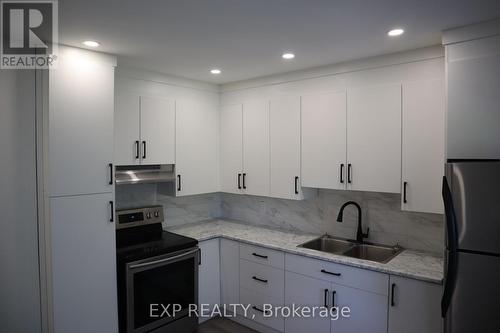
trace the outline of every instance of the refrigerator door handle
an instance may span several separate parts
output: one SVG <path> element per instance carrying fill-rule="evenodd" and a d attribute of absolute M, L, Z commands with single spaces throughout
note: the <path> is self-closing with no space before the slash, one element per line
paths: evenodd
<path fill-rule="evenodd" d="M 458 264 L 458 242 L 457 223 L 451 191 L 448 183 L 446 177 L 443 177 L 442 196 L 443 196 L 447 233 L 448 247 L 447 266 L 445 269 L 446 275 L 444 285 L 444 289 L 441 304 L 442 317 L 445 317 L 449 307 L 455 286 Z"/>

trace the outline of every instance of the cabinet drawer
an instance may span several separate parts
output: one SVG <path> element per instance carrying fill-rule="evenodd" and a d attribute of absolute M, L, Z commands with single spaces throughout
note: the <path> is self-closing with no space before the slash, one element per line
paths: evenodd
<path fill-rule="evenodd" d="M 280 269 L 284 269 L 284 253 L 280 251 L 265 248 L 246 244 L 240 244 L 240 258 L 243 259 L 254 262 L 275 267 Z"/>
<path fill-rule="evenodd" d="M 388 295 L 388 275 L 383 273 L 374 272 L 372 271 L 329 262 L 297 255 L 286 254 L 285 267 L 286 271 L 294 272 L 311 277 L 328 281 L 338 284 L 356 288 L 384 295 Z"/>
<path fill-rule="evenodd" d="M 241 259 L 240 262 L 240 286 L 252 291 L 253 291 L 267 295 L 281 301 L 284 301 L 284 270 L 273 267 L 260 264 Z"/>
<path fill-rule="evenodd" d="M 268 296 L 248 290 L 242 287 L 240 290 L 240 300 L 243 305 L 250 305 L 247 314 L 247 319 L 253 320 L 261 324 L 282 332 L 284 331 L 284 318 L 272 316 L 273 317 L 266 318 L 262 315 L 264 314 L 257 309 L 263 310 L 263 304 L 270 304 L 274 306 L 282 306 L 283 302 L 280 301 Z M 242 314 L 242 310 L 239 310 L 240 314 Z"/>

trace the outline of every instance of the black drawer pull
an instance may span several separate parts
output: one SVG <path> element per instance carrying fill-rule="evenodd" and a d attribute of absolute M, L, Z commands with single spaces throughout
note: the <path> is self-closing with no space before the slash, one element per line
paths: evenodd
<path fill-rule="evenodd" d="M 344 165 L 343 162 L 340 166 L 340 183 L 342 183 L 343 185 L 344 181 Z"/>
<path fill-rule="evenodd" d="M 113 174 L 113 164 L 111 163 L 109 163 L 109 168 L 110 174 L 109 185 L 113 185 L 113 179 L 114 181 L 113 177 L 114 179 Z"/>
<path fill-rule="evenodd" d="M 110 209 L 110 220 L 108 221 L 113 222 L 114 222 L 114 203 L 113 201 L 109 201 Z"/>
<path fill-rule="evenodd" d="M 405 181 L 403 184 L 403 203 L 405 203 L 406 205 L 407 201 L 407 184 L 409 184 Z"/>
<path fill-rule="evenodd" d="M 268 256 L 262 255 L 256 253 L 252 253 L 253 256 L 264 259 L 268 259 Z"/>
<path fill-rule="evenodd" d="M 335 308 L 335 301 L 336 291 L 332 291 L 332 307 L 336 310 L 334 311 L 338 310 Z"/>
<path fill-rule="evenodd" d="M 299 194 L 298 186 L 298 182 L 299 178 L 297 175 L 295 178 L 295 185 L 294 183 L 295 187 L 295 194 Z"/>
<path fill-rule="evenodd" d="M 179 174 L 178 173 L 177 178 L 178 178 L 177 191 L 180 192 L 182 188 L 181 185 L 181 175 Z"/>
<path fill-rule="evenodd" d="M 351 174 L 352 165 L 349 163 L 347 167 L 347 181 L 349 184 L 352 183 Z"/>
<path fill-rule="evenodd" d="M 328 308 L 328 289 L 324 289 L 324 307 L 327 308 Z"/>
<path fill-rule="evenodd" d="M 145 159 L 146 159 L 146 141 L 141 142 L 143 143 L 143 154 L 142 158 Z"/>
<path fill-rule="evenodd" d="M 341 273 L 336 273 L 327 271 L 323 269 L 321 269 L 321 272 L 326 274 L 333 275 L 339 277 L 337 276 L 341 276 Z"/>
<path fill-rule="evenodd" d="M 252 279 L 260 282 L 267 283 L 268 283 L 268 280 L 266 279 L 261 279 L 255 276 L 253 276 Z"/>
<path fill-rule="evenodd" d="M 391 288 L 391 307 L 394 307 L 395 305 L 395 290 L 396 284 L 394 283 L 392 283 Z"/>
<path fill-rule="evenodd" d="M 246 173 L 243 173 L 242 175 L 243 185 L 243 189 L 246 189 Z"/>
<path fill-rule="evenodd" d="M 136 148 L 136 152 L 135 159 L 139 159 L 140 153 L 140 141 L 136 140 L 135 143 Z"/>
<path fill-rule="evenodd" d="M 252 309 L 253 309 L 259 312 L 264 313 L 264 311 L 263 310 L 258 308 L 259 307 L 253 306 L 252 305 Z"/>
<path fill-rule="evenodd" d="M 237 185 L 238 183 L 238 189 L 239 189 L 243 188 L 241 186 L 241 173 L 238 173 L 238 180 Z"/>

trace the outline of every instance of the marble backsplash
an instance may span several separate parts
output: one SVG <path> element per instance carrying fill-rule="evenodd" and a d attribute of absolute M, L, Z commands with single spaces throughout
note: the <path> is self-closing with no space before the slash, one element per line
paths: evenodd
<path fill-rule="evenodd" d="M 344 222 L 335 222 L 339 208 L 345 201 L 354 200 L 361 205 L 363 212 L 363 228 L 370 228 L 369 241 L 387 244 L 399 244 L 406 248 L 442 254 L 444 245 L 443 224 L 443 215 L 437 214 L 403 212 L 400 208 L 400 194 L 348 191 L 319 190 L 318 195 L 307 200 L 299 201 L 223 193 L 214 193 L 175 198 L 164 194 L 161 185 L 151 184 L 141 184 L 139 185 L 123 185 L 116 188 L 116 203 L 119 208 L 158 204 L 162 204 L 164 208 L 166 226 L 175 226 L 218 218 L 238 220 L 251 224 L 294 231 L 322 234 L 327 233 L 341 237 L 354 238 L 356 233 L 357 213 L 354 207 L 347 207 L 344 212 Z"/>

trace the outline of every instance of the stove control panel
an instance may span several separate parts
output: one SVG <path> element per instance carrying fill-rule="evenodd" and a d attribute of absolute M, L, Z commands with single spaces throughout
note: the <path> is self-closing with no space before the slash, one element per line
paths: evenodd
<path fill-rule="evenodd" d="M 155 205 L 157 206 L 152 206 L 136 208 L 126 209 L 121 209 L 116 211 L 117 219 L 116 228 L 119 229 L 144 225 L 163 222 L 164 220 L 163 206 L 159 205 Z"/>

